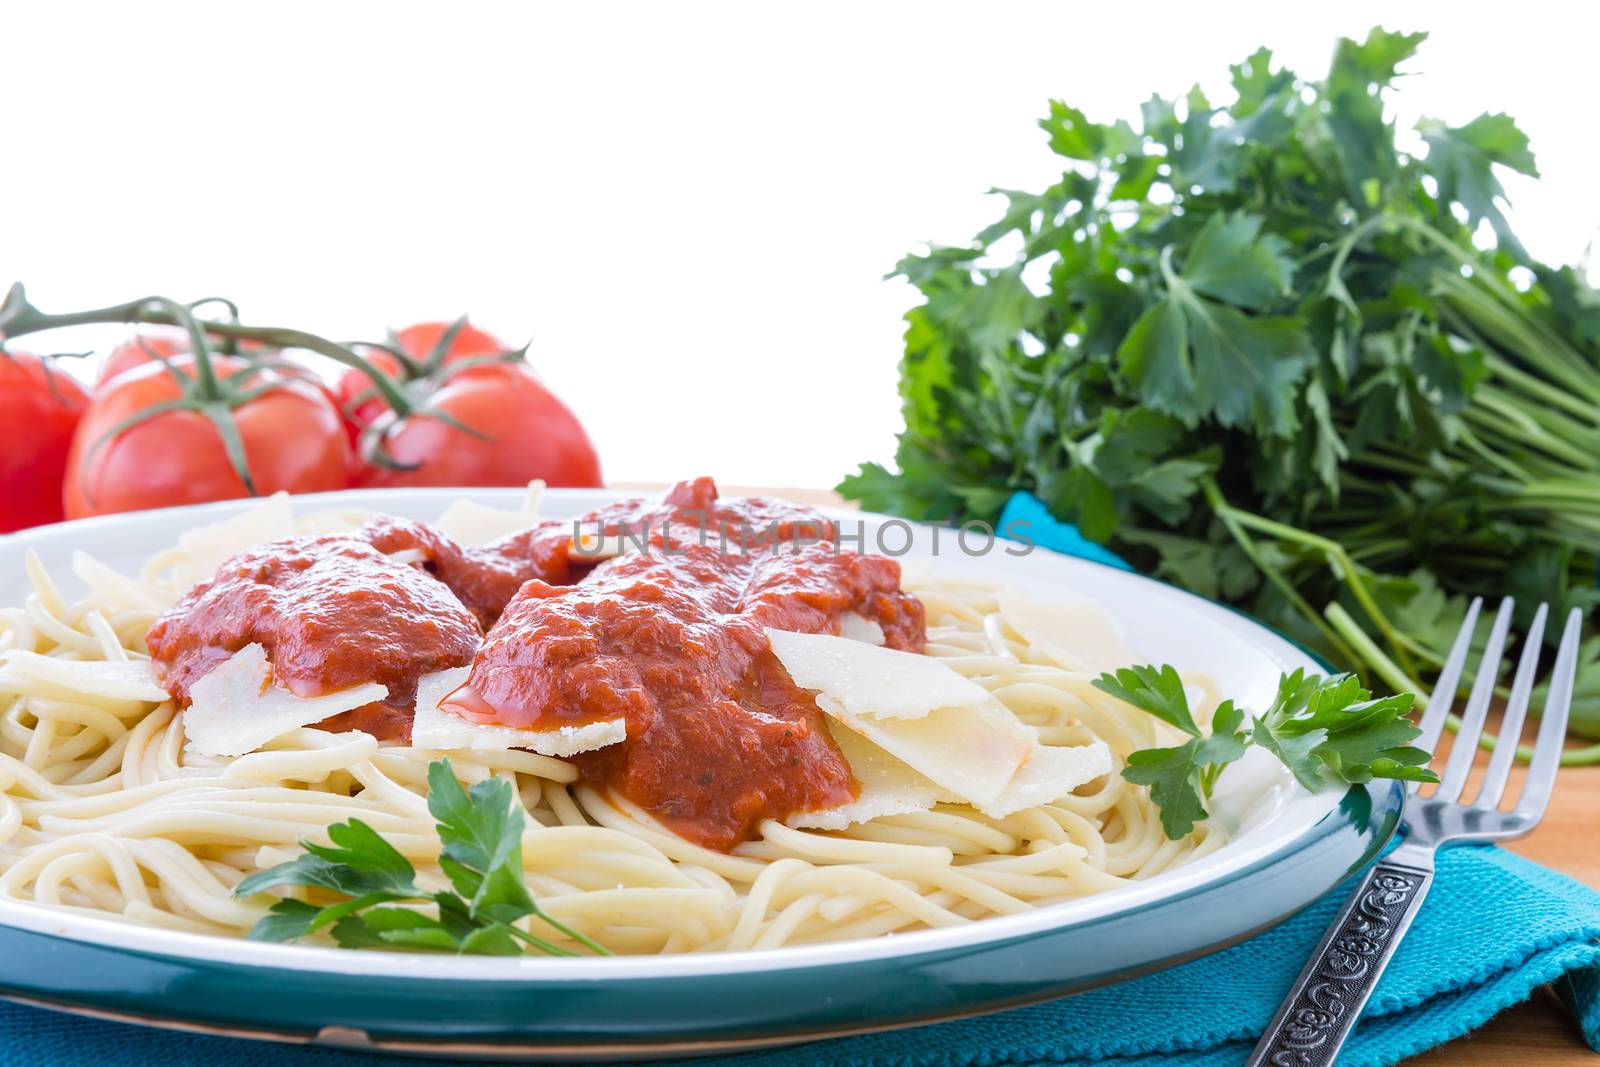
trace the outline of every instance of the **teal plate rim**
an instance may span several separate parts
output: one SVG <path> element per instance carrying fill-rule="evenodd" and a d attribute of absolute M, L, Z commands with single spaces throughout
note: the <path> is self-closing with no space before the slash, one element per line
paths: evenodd
<path fill-rule="evenodd" d="M 1379 789 L 1351 786 L 1340 809 L 1304 836 L 1286 858 L 1272 859 L 1185 896 L 1023 937 L 932 953 L 788 970 L 775 953 L 772 970 L 654 980 L 500 982 L 390 976 L 378 978 L 162 956 L 7 926 L 0 928 L 0 996 L 38 1006 L 133 1023 L 230 1036 L 400 1053 L 522 1059 L 670 1056 L 728 1052 L 927 1024 L 1015 1008 L 1120 982 L 1229 947 L 1279 923 L 1359 869 L 1377 855 L 1397 827 L 1404 789 L 1386 782 Z M 1245 907 L 1253 914 L 1245 928 L 1216 921 Z M 781 1022 L 771 1012 L 776 994 L 788 1007 Z"/>

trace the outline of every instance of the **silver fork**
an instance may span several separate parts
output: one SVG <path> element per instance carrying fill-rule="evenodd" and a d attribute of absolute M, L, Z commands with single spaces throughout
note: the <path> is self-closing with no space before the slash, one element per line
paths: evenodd
<path fill-rule="evenodd" d="M 1557 653 L 1532 759 L 1522 793 L 1512 811 L 1499 810 L 1534 685 L 1548 605 L 1540 605 L 1528 631 L 1494 750 L 1479 791 L 1469 806 L 1460 797 L 1474 762 L 1510 626 L 1513 602 L 1508 596 L 1499 607 L 1463 714 L 1459 734 L 1433 794 L 1419 797 L 1417 783 L 1408 783 L 1403 813 L 1406 840 L 1369 870 L 1332 924 L 1248 1060 L 1247 1067 L 1323 1067 L 1334 1063 L 1389 961 L 1410 926 L 1432 881 L 1435 852 L 1443 845 L 1519 838 L 1533 830 L 1546 811 L 1558 767 L 1572 695 L 1582 617 L 1577 609 L 1570 614 Z M 1432 753 L 1438 742 L 1456 694 L 1481 606 L 1479 598 L 1471 606 L 1422 717 L 1417 745 Z"/>

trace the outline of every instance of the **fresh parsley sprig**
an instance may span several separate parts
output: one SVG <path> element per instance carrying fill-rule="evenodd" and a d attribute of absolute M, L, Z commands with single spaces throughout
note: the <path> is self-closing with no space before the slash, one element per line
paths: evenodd
<path fill-rule="evenodd" d="M 518 955 L 527 947 L 553 956 L 579 955 L 513 925 L 530 914 L 598 955 L 611 955 L 603 946 L 543 912 L 524 884 L 521 848 L 523 818 L 507 781 L 491 778 L 463 790 L 446 758 L 430 763 L 428 804 L 442 844 L 440 864 L 455 891 L 426 892 L 416 885 L 413 865 L 369 825 L 355 818 L 329 827 L 330 846 L 302 840 L 303 856 L 244 878 L 233 891 L 240 898 L 281 886 L 306 887 L 338 894 L 346 899 L 322 906 L 292 898 L 278 900 L 250 932 L 249 938 L 268 941 L 291 941 L 326 928 L 341 947 L 424 950 L 463 954 Z M 436 904 L 437 916 L 399 904 Z"/>
<path fill-rule="evenodd" d="M 1281 676 L 1275 701 L 1245 729 L 1242 711 L 1229 699 L 1217 708 L 1208 734 L 1194 720 L 1181 677 L 1172 666 L 1131 666 L 1100 676 L 1093 686 L 1164 721 L 1190 736 L 1183 745 L 1132 752 L 1122 773 L 1126 780 L 1149 788 L 1167 836 L 1175 840 L 1187 836 L 1208 813 L 1206 804 L 1224 767 L 1240 758 L 1252 743 L 1274 754 L 1307 790 L 1321 790 L 1330 780 L 1358 784 L 1377 778 L 1438 781 L 1428 767 L 1429 753 L 1408 744 L 1421 732 L 1407 717 L 1413 702 L 1409 693 L 1374 699 L 1352 674 L 1325 677 L 1300 670 Z"/>

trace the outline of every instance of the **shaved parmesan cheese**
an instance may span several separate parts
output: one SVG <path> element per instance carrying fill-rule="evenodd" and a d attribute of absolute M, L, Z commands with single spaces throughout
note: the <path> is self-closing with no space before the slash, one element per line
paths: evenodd
<path fill-rule="evenodd" d="M 546 483 L 537 479 L 528 482 L 527 491 L 517 511 L 491 507 L 468 499 L 459 499 L 451 503 L 433 524 L 436 529 L 461 545 L 472 547 L 487 544 L 531 528 L 539 522 L 541 503 Z"/>
<path fill-rule="evenodd" d="M 840 830 L 878 817 L 929 811 L 939 802 L 974 803 L 953 789 L 945 788 L 840 721 L 829 721 L 830 731 L 861 787 L 856 801 L 830 809 L 792 814 L 785 823 L 797 829 Z M 988 802 L 973 804 L 989 817 L 999 818 L 1059 799 L 1081 785 L 1112 771 L 1111 750 L 1102 742 L 1079 746 L 1045 746 L 1034 742 L 1026 757 L 998 795 Z M 818 704 L 831 714 L 826 697 L 818 697 Z"/>
<path fill-rule="evenodd" d="M 195 751 L 206 756 L 238 756 L 255 750 L 280 735 L 388 697 L 386 686 L 370 683 L 312 698 L 302 698 L 270 683 L 270 669 L 264 649 L 258 644 L 249 644 L 214 668 L 190 688 L 191 705 L 181 716 L 187 743 Z"/>
<path fill-rule="evenodd" d="M 427 553 L 420 549 L 413 548 L 409 549 L 403 549 L 385 554 L 390 561 L 407 566 L 422 564 L 428 559 Z"/>
<path fill-rule="evenodd" d="M 471 668 L 461 667 L 427 675 L 419 680 L 416 709 L 412 726 L 412 747 L 439 750 L 491 750 L 526 749 L 545 756 L 566 757 L 618 743 L 626 739 L 626 720 L 619 719 L 549 730 L 532 730 L 475 723 L 440 707 L 441 702 L 466 681 Z"/>
<path fill-rule="evenodd" d="M 1111 772 L 1112 766 L 1111 753 L 1106 743 L 1098 742 L 1080 746 L 1057 746 L 1035 745 L 1026 761 L 996 800 L 978 806 L 983 813 L 993 818 L 1002 818 L 1017 811 L 1056 801 L 1084 783 Z"/>
<path fill-rule="evenodd" d="M 997 801 L 1029 756 L 1038 740 L 1036 732 L 994 701 L 957 707 L 941 707 L 918 719 L 869 717 L 853 714 L 836 700 L 824 694 L 816 697 L 818 708 L 964 802 L 980 807 Z"/>
<path fill-rule="evenodd" d="M 523 511 L 511 511 L 490 507 L 470 500 L 460 499 L 449 505 L 439 516 L 433 525 L 441 533 L 463 546 L 481 546 L 530 528 L 538 521 L 536 516 Z"/>
<path fill-rule="evenodd" d="M 1115 624 L 1099 605 L 1087 600 L 1066 603 L 1037 601 L 1014 588 L 1000 590 L 997 600 L 1006 622 L 1031 644 L 1041 647 L 1053 658 L 1070 669 L 1093 673 L 1115 670 L 1135 662 L 1135 655 L 1122 640 Z"/>
<path fill-rule="evenodd" d="M 178 544 L 185 556 L 173 567 L 173 577 L 179 586 L 185 588 L 213 577 L 219 566 L 227 559 L 245 550 L 264 543 L 289 537 L 295 532 L 289 494 L 279 492 L 229 519 L 184 531 L 179 535 Z"/>
<path fill-rule="evenodd" d="M 882 646 L 885 642 L 884 632 L 878 623 L 855 612 L 846 612 L 839 617 L 838 624 L 839 636 L 877 646 Z"/>
<path fill-rule="evenodd" d="M 920 719 L 938 708 L 989 703 L 989 693 L 936 658 L 872 645 L 860 640 L 825 634 L 806 634 L 768 629 L 767 633 L 773 651 L 798 686 L 826 694 L 854 715 L 886 719 Z"/>
<path fill-rule="evenodd" d="M 160 702 L 168 700 L 168 694 L 157 680 L 148 660 L 102 661 L 79 661 L 13 649 L 0 655 L 0 671 L 50 685 L 79 695 L 117 700 Z"/>
<path fill-rule="evenodd" d="M 935 783 L 912 769 L 860 735 L 841 725 L 830 723 L 830 730 L 860 787 L 859 797 L 851 803 L 830 809 L 797 813 L 785 820 L 793 828 L 837 830 L 878 817 L 929 811 L 944 793 Z"/>
<path fill-rule="evenodd" d="M 630 551 L 639 551 L 640 539 L 637 535 L 628 536 L 620 535 L 603 535 L 593 532 L 581 532 L 572 540 L 572 555 L 582 560 L 599 561 L 616 557 Z"/>

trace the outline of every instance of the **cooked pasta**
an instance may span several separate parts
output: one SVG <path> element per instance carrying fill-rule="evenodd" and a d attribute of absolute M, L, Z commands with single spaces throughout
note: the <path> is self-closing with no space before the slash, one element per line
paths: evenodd
<path fill-rule="evenodd" d="M 496 775 L 511 784 L 527 815 L 522 856 L 527 884 L 547 913 L 619 953 L 674 953 L 766 949 L 957 925 L 1107 891 L 1159 874 L 1220 847 L 1222 834 L 1207 822 L 1184 840 L 1168 841 L 1148 796 L 1116 774 L 1128 752 L 1163 742 L 1168 727 L 1091 687 L 1092 672 L 1068 650 L 1024 636 L 994 586 L 950 577 L 906 582 L 927 609 L 927 652 L 988 691 L 1050 745 L 1107 744 L 1114 770 L 1057 800 L 994 819 L 962 803 L 871 819 L 839 831 L 801 830 L 767 819 L 756 838 L 723 853 L 693 844 L 620 795 L 585 786 L 572 763 L 522 750 L 445 752 L 466 783 Z M 73 568 L 90 592 L 72 601 L 35 557 L 27 561 L 28 596 L 20 607 L 0 608 L 0 896 L 187 932 L 244 935 L 266 910 L 262 899 L 232 896 L 241 878 L 298 855 L 300 839 L 326 841 L 327 826 L 356 816 L 375 828 L 417 867 L 419 886 L 442 888 L 437 835 L 425 801 L 427 767 L 441 752 L 378 741 L 366 733 L 299 728 L 239 758 L 205 758 L 185 749 L 184 716 L 171 702 L 140 698 L 131 682 L 147 658 L 144 636 L 157 616 L 216 562 L 179 546 L 160 553 L 134 578 L 80 555 Z M 306 516 L 297 529 L 322 532 L 353 527 L 363 516 L 344 512 Z M 1202 720 L 1217 703 L 1209 682 L 1188 678 Z M 553 941 L 563 936 L 534 918 L 532 931 Z"/>

